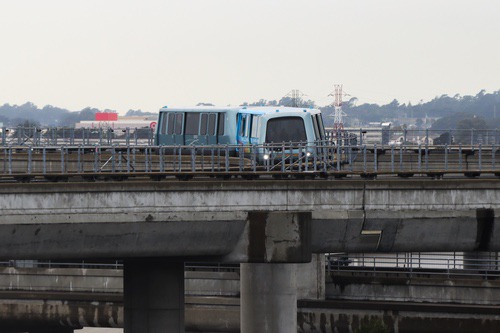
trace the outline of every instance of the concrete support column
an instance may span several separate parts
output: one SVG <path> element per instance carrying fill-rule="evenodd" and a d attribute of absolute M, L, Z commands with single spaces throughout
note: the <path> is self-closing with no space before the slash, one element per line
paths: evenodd
<path fill-rule="evenodd" d="M 130 259 L 124 261 L 124 333 L 173 333 L 184 332 L 184 262 L 170 262 L 163 259 Z"/>
<path fill-rule="evenodd" d="M 288 333 L 297 331 L 297 289 L 296 276 L 297 264 L 252 263 L 251 263 L 249 264 L 241 264 L 240 292 L 241 312 L 241 333 Z"/>
<path fill-rule="evenodd" d="M 325 281 L 326 277 L 325 266 L 325 254 L 312 254 L 312 259 L 310 263 L 301 264 L 297 264 L 297 297 L 300 301 L 302 299 L 317 300 L 325 300 Z"/>

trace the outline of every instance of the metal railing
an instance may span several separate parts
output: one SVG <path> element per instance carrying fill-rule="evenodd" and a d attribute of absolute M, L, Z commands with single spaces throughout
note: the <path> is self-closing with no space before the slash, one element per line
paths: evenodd
<path fill-rule="evenodd" d="M 380 255 L 368 254 L 330 254 L 326 256 L 326 268 L 327 274 L 334 274 L 337 272 L 349 272 L 365 274 L 376 276 L 392 276 L 404 274 L 407 278 L 422 277 L 461 278 L 500 279 L 500 259 L 497 252 L 485 254 L 480 258 L 472 258 L 462 253 L 407 253 Z"/>
<path fill-rule="evenodd" d="M 27 127 L 8 128 L 4 127 L 0 128 L 1 133 L 0 138 L 0 145 L 3 146 L 15 145 L 20 146 L 47 146 L 70 145 L 142 145 L 146 146 L 154 144 L 154 130 L 150 128 L 128 128 L 121 130 L 115 130 L 111 128 L 81 128 L 51 127 L 47 128 Z"/>
<path fill-rule="evenodd" d="M 340 152 L 332 144 L 319 142 L 315 144 L 301 143 L 291 143 L 256 145 L 246 146 L 240 145 L 180 146 L 97 146 L 14 146 L 0 147 L 0 175 L 42 175 L 49 176 L 55 174 L 59 175 L 111 173 L 116 174 L 147 173 L 175 173 L 188 172 L 192 173 L 269 172 L 279 173 L 300 171 L 305 172 L 325 172 L 342 164 Z"/>
<path fill-rule="evenodd" d="M 279 145 L 223 146 L 97 146 L 60 146 L 50 147 L 28 146 L 16 146 L 0 147 L 0 176 L 34 176 L 103 174 L 104 173 L 124 176 L 139 173 L 155 174 L 176 173 L 185 173 L 224 174 L 237 173 L 256 174 L 264 172 L 271 173 L 330 173 L 336 176 L 344 176 L 348 174 L 373 175 L 382 174 L 393 174 L 405 177 L 420 174 L 440 176 L 446 173 L 463 173 L 470 176 L 475 176 L 481 173 L 493 173 L 500 176 L 498 145 L 486 146 L 481 145 L 473 146 L 393 146 L 385 148 L 362 146 L 349 146 L 337 147 L 328 143 L 306 144 L 284 143 Z"/>
<path fill-rule="evenodd" d="M 327 129 L 325 133 L 328 140 L 333 141 L 336 145 L 355 146 L 372 145 L 376 144 L 380 147 L 394 145 L 446 145 L 476 145 L 480 144 L 487 145 L 500 145 L 500 129 L 410 129 L 384 128 L 372 128 L 368 127 L 344 130 L 337 130 Z M 40 146 L 75 145 L 154 145 L 155 133 L 152 128 L 129 128 L 116 130 L 111 128 L 86 128 L 58 127 L 23 127 L 19 126 L 14 128 L 0 127 L 0 146 L 21 145 Z"/>

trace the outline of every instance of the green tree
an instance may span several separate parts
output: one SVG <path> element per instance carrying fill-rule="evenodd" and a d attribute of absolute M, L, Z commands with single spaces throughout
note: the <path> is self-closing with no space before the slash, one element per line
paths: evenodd
<path fill-rule="evenodd" d="M 476 144 L 482 142 L 482 137 L 483 131 L 487 130 L 488 126 L 485 120 L 480 117 L 475 116 L 460 120 L 457 124 L 457 132 L 456 139 L 457 143 L 466 144 Z"/>

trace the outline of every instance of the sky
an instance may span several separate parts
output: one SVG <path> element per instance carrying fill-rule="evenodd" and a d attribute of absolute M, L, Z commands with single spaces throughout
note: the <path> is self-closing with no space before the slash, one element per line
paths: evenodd
<path fill-rule="evenodd" d="M 425 101 L 444 94 L 476 95 L 482 88 L 489 92 L 500 90 L 500 1 L 495 0 L 255 0 L 27 0 L 0 0 L 0 103 L 21 104 L 30 101 L 41 107 L 48 104 L 76 111 L 89 106 L 124 113 L 131 108 L 153 112 L 164 106 L 188 106 L 203 102 L 219 105 L 237 105 L 262 99 L 280 99 L 293 89 L 298 89 L 321 106 L 331 103 L 334 84 L 343 84 L 344 92 L 364 103 L 384 104 L 396 99 L 401 103 Z"/>

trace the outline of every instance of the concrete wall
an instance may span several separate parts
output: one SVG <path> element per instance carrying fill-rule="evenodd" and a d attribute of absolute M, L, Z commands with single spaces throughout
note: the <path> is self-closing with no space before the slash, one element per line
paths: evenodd
<path fill-rule="evenodd" d="M 415 302 L 436 303 L 443 303 L 487 305 L 500 305 L 500 281 L 496 280 L 470 279 L 459 279 L 415 278 L 396 277 L 386 278 L 382 276 L 376 277 L 369 276 L 365 277 L 358 277 L 347 274 L 336 274 L 332 278 L 328 278 L 326 285 L 326 298 L 331 299 L 341 299 L 350 300 Z"/>

